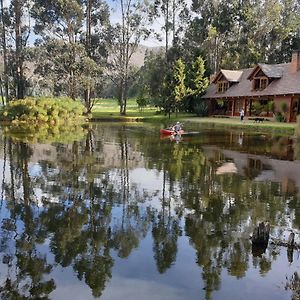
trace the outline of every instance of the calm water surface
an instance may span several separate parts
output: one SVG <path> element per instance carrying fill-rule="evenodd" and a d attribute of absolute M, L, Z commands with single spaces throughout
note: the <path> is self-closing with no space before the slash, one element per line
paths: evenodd
<path fill-rule="evenodd" d="M 300 273 L 300 260 L 298 251 L 288 253 L 286 248 L 269 244 L 265 251 L 253 251 L 249 237 L 257 224 L 262 221 L 270 221 L 272 237 L 286 239 L 290 229 L 295 230 L 297 243 L 300 226 L 300 146 L 292 139 L 267 135 L 244 133 L 240 131 L 223 131 L 200 127 L 187 129 L 195 132 L 175 141 L 168 138 L 160 139 L 158 128 L 151 125 L 130 125 L 102 123 L 86 128 L 79 140 L 66 143 L 26 142 L 1 135 L 0 142 L 1 205 L 0 254 L 0 291 L 1 299 L 167 299 L 245 299 L 268 299 L 277 300 L 292 299 L 292 291 L 286 287 L 295 271 Z"/>

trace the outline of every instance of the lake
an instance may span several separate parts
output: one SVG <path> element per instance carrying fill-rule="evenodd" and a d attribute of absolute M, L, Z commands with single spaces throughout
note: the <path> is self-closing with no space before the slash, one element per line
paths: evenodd
<path fill-rule="evenodd" d="M 299 244 L 300 214 L 300 144 L 294 138 L 234 130 L 215 129 L 202 125 L 186 125 L 186 134 L 179 138 L 159 137 L 159 125 L 143 124 L 95 123 L 79 132 L 59 141 L 53 136 L 33 137 L 3 134 L 8 131 L 3 128 L 0 140 L 1 203 L 0 256 L 0 291 L 1 299 L 133 299 L 190 299 L 255 300 L 263 299 L 282 300 L 296 298 L 300 283 L 294 273 L 300 274 L 300 252 L 271 242 L 275 240 L 286 241 L 292 229 L 295 234 L 295 241 Z M 266 248 L 254 249 L 250 238 L 254 229 L 260 222 L 268 222 L 270 226 L 270 240 Z"/>

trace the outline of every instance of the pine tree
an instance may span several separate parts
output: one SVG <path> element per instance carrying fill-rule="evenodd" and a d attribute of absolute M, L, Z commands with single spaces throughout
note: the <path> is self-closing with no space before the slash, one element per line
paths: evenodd
<path fill-rule="evenodd" d="M 188 75 L 187 86 L 187 94 L 185 102 L 185 106 L 186 110 L 191 112 L 195 110 L 197 106 L 197 111 L 201 107 L 205 107 L 205 112 L 207 109 L 207 105 L 201 101 L 201 97 L 204 93 L 209 84 L 209 80 L 205 76 L 205 66 L 204 61 L 201 56 L 198 56 L 192 64 L 190 71 L 187 75 Z"/>
<path fill-rule="evenodd" d="M 174 73 L 173 75 L 174 79 L 174 83 L 173 94 L 175 103 L 175 107 L 176 113 L 177 113 L 183 100 L 186 95 L 186 91 L 185 80 L 186 76 L 185 71 L 185 66 L 184 61 L 180 58 L 175 62 Z"/>
<path fill-rule="evenodd" d="M 201 96 L 204 92 L 208 86 L 209 82 L 207 78 L 206 76 L 205 78 L 205 66 L 204 61 L 201 56 L 198 56 L 192 65 L 191 71 L 190 74 L 190 82 L 188 90 L 188 93 L 192 95 L 197 98 Z"/>

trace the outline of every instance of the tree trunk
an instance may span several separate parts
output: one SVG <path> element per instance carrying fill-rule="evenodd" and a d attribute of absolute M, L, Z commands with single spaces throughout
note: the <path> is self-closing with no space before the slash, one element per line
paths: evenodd
<path fill-rule="evenodd" d="M 3 89 L 2 78 L 0 75 L 0 91 L 2 102 L 3 107 L 5 104 L 4 96 Z"/>
<path fill-rule="evenodd" d="M 88 114 L 89 113 L 90 113 L 92 108 L 91 101 L 91 97 L 90 92 L 91 94 L 91 89 L 89 88 L 87 88 L 84 93 L 85 101 L 85 106 Z"/>
<path fill-rule="evenodd" d="M 22 35 L 22 19 L 21 21 L 22 15 L 22 9 L 21 4 L 19 0 L 16 0 L 15 3 L 15 40 L 16 50 L 15 48 L 16 54 L 16 90 L 17 88 L 16 95 L 17 99 L 23 99 L 24 97 L 25 90 L 24 81 L 24 72 L 23 63 L 24 61 L 23 56 Z"/>
<path fill-rule="evenodd" d="M 70 98 L 74 100 L 75 102 L 77 94 L 76 89 L 76 81 L 75 83 L 76 77 L 75 79 L 75 74 L 74 70 L 71 69 L 69 75 L 70 75 L 69 88 L 69 94 Z M 76 52 L 75 49 L 75 38 L 74 33 L 69 33 L 69 41 L 72 46 L 72 49 L 73 63 L 75 63 Z"/>
<path fill-rule="evenodd" d="M 166 34 L 165 39 L 166 56 L 167 58 L 167 54 L 169 46 L 168 33 L 169 35 L 169 0 L 165 0 L 165 5 L 166 3 L 165 8 L 165 36 Z"/>
<path fill-rule="evenodd" d="M 76 98 L 75 93 L 75 83 L 74 72 L 72 71 L 71 70 L 70 75 L 69 91 L 69 94 L 70 98 L 74 100 L 74 102 Z"/>
<path fill-rule="evenodd" d="M 6 36 L 6 30 L 4 22 L 4 11 L 3 0 L 0 0 L 1 12 L 1 16 L 2 34 L 2 42 L 3 54 L 4 80 L 4 94 L 6 102 L 10 101 L 9 100 L 9 89 L 8 76 L 7 59 L 7 55 Z"/>
<path fill-rule="evenodd" d="M 123 77 L 120 82 L 119 100 L 120 110 L 120 115 L 124 115 L 124 95 L 125 97 L 124 93 L 125 95 L 124 90 L 124 82 Z"/>
<path fill-rule="evenodd" d="M 125 86 L 126 66 L 126 56 L 127 50 L 126 52 L 127 46 L 126 42 L 127 40 L 127 34 L 126 36 L 127 30 L 127 25 L 126 18 L 128 14 L 127 8 L 125 8 L 125 4 L 123 0 L 120 1 L 121 4 L 122 20 L 122 28 L 121 47 L 120 52 L 121 70 L 121 74 L 120 95 L 120 115 L 125 115 L 125 102 L 124 100 L 126 95 L 125 94 Z"/>
<path fill-rule="evenodd" d="M 90 59 L 91 55 L 91 17 L 92 1 L 90 0 L 87 1 L 86 22 L 86 26 L 87 30 L 86 35 L 86 49 L 87 55 Z M 91 112 L 92 107 L 91 106 L 91 88 L 88 84 L 88 86 L 85 91 L 84 95 L 85 95 L 85 104 L 88 113 Z"/>
<path fill-rule="evenodd" d="M 176 18 L 176 1 L 174 0 L 172 2 L 172 20 L 173 18 L 172 23 L 172 33 L 173 35 L 172 42 L 173 47 L 175 43 L 176 28 L 175 24 Z"/>

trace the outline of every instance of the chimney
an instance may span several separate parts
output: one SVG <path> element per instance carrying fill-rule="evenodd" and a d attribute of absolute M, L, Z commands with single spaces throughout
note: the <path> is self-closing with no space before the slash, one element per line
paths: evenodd
<path fill-rule="evenodd" d="M 291 66 L 291 73 L 296 73 L 300 68 L 300 50 L 297 50 L 293 51 L 292 55 Z"/>

